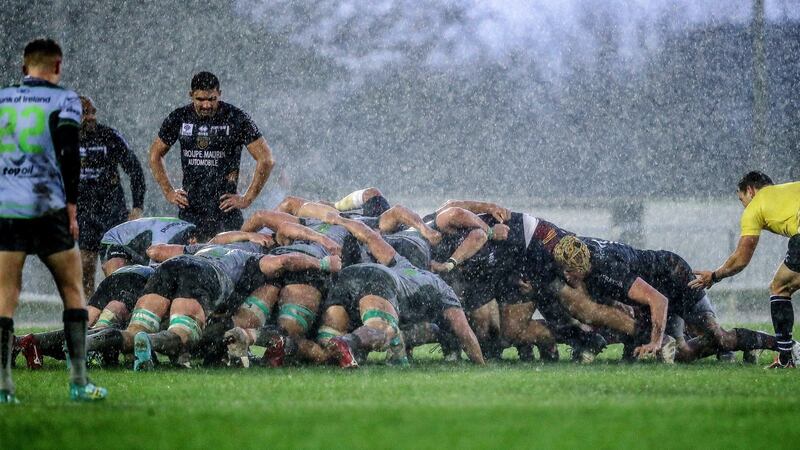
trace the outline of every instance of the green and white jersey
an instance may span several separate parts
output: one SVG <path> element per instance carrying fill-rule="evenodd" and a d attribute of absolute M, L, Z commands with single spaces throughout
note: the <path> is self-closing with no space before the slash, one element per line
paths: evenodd
<path fill-rule="evenodd" d="M 0 89 L 0 217 L 26 219 L 40 217 L 50 212 L 64 208 L 66 204 L 64 185 L 54 143 L 55 128 L 62 126 L 79 126 L 81 118 L 81 104 L 76 93 L 40 79 L 26 77 L 21 84 Z"/>
<path fill-rule="evenodd" d="M 172 217 L 148 217 L 125 222 L 112 228 L 105 233 L 101 240 L 102 244 L 125 246 L 131 246 L 145 250 L 151 245 L 158 244 L 186 244 L 186 233 L 195 228 L 194 224 Z M 140 243 L 135 245 L 132 243 Z"/>

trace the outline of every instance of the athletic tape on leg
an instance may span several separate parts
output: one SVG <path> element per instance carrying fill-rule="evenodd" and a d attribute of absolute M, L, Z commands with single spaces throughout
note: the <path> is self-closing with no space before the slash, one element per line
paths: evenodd
<path fill-rule="evenodd" d="M 295 321 L 302 328 L 304 333 L 307 332 L 310 326 L 314 322 L 316 315 L 313 311 L 303 306 L 295 304 L 285 304 L 280 307 L 279 314 L 279 318 L 289 319 Z"/>
<path fill-rule="evenodd" d="M 201 332 L 200 326 L 194 318 L 186 315 L 175 314 L 170 317 L 170 322 L 168 330 L 175 332 L 175 329 L 183 329 L 189 333 L 189 343 L 194 344 L 200 340 Z"/>
<path fill-rule="evenodd" d="M 140 308 L 133 311 L 130 322 L 132 325 L 136 324 L 145 331 L 149 333 L 155 333 L 159 331 L 160 327 L 160 319 L 157 315 L 150 311 L 142 308 Z"/>
<path fill-rule="evenodd" d="M 338 330 L 328 326 L 323 325 L 319 329 L 317 333 L 317 342 L 323 345 L 328 342 L 331 338 L 340 336 L 344 334 Z"/>
<path fill-rule="evenodd" d="M 362 323 L 366 324 L 370 320 L 379 320 L 387 323 L 393 328 L 396 335 L 399 335 L 399 329 L 397 319 L 389 313 L 381 310 L 375 309 L 369 309 L 364 312 L 361 317 Z"/>
<path fill-rule="evenodd" d="M 262 325 L 267 321 L 271 314 L 270 308 L 259 298 L 254 296 L 250 296 L 245 299 L 244 303 L 245 307 L 253 313 L 260 321 Z"/>
<path fill-rule="evenodd" d="M 100 328 L 104 327 L 111 328 L 117 328 L 119 324 L 119 320 L 117 316 L 111 310 L 104 309 L 101 313 L 99 317 L 94 326 L 94 328 Z"/>

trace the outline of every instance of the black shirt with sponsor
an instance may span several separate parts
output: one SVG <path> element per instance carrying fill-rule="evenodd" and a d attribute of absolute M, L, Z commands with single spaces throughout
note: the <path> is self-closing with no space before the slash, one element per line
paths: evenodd
<path fill-rule="evenodd" d="M 215 114 L 209 117 L 203 117 L 197 114 L 192 104 L 176 109 L 164 120 L 158 135 L 163 142 L 170 146 L 179 140 L 183 173 L 183 188 L 188 193 L 189 208 L 193 210 L 202 210 L 219 214 L 220 197 L 225 193 L 237 193 L 237 188 L 242 148 L 263 136 L 254 122 L 245 112 L 234 106 L 224 102 L 219 102 L 219 107 Z"/>
<path fill-rule="evenodd" d="M 145 189 L 144 174 L 140 163 L 122 136 L 113 128 L 98 123 L 95 131 L 81 134 L 80 143 L 80 155 L 81 163 L 78 206 L 78 214 L 98 215 L 103 216 L 126 210 L 125 199 L 117 166 L 121 166 L 131 180 L 132 202 L 134 208 L 143 208 Z"/>

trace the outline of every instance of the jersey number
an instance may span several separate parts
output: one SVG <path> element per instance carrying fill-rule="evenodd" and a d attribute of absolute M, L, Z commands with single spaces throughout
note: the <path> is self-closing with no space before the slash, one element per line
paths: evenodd
<path fill-rule="evenodd" d="M 44 152 L 44 147 L 29 142 L 29 138 L 35 138 L 40 136 L 44 133 L 46 119 L 44 111 L 42 107 L 34 105 L 30 105 L 23 109 L 20 114 L 24 120 L 32 116 L 32 122 L 29 126 L 17 129 L 18 121 L 17 110 L 11 107 L 0 107 L 0 123 L 2 123 L 2 117 L 6 118 L 4 125 L 0 126 L 0 153 L 13 152 L 18 148 L 24 153 L 35 154 Z M 5 143 L 4 140 L 9 136 L 13 136 L 18 134 L 18 146 L 14 143 Z"/>

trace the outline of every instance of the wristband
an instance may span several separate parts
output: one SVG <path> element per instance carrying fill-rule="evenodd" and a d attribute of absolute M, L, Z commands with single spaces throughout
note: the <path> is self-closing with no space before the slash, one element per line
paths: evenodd
<path fill-rule="evenodd" d="M 453 267 L 458 266 L 460 262 L 454 258 L 453 257 L 449 257 L 445 264 L 449 263 L 453 265 Z"/>
<path fill-rule="evenodd" d="M 330 270 L 330 256 L 326 256 L 321 259 L 320 260 L 320 270 L 324 272 L 329 272 Z"/>
<path fill-rule="evenodd" d="M 711 275 L 711 279 L 712 283 L 718 283 L 716 282 L 720 281 L 717 277 L 715 271 L 712 271 Z"/>
<path fill-rule="evenodd" d="M 449 272 L 453 270 L 455 266 L 451 261 L 446 261 L 448 262 L 443 263 L 443 265 L 446 269 L 447 272 Z"/>
<path fill-rule="evenodd" d="M 493 240 L 495 233 L 493 227 L 489 227 L 487 233 L 486 232 L 488 241 L 489 240 Z"/>

